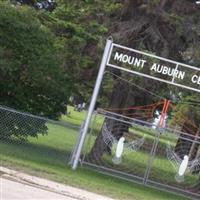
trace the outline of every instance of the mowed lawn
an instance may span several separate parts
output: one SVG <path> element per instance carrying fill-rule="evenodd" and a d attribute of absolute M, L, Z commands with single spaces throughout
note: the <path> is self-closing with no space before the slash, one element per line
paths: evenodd
<path fill-rule="evenodd" d="M 79 167 L 76 171 L 72 171 L 68 164 L 71 152 L 75 143 L 78 131 L 76 128 L 63 126 L 58 124 L 47 123 L 48 129 L 49 129 L 48 134 L 43 136 L 41 135 L 37 138 L 29 138 L 27 143 L 11 140 L 0 141 L 0 157 L 1 165 L 19 170 L 34 175 L 43 177 L 73 186 L 78 187 L 101 194 L 103 194 L 117 199 L 150 200 L 182 200 L 187 199 L 169 193 L 163 192 L 140 185 L 132 183 L 98 173 L 85 168 Z M 76 112 L 70 107 L 70 115 L 62 117 L 61 121 L 67 121 L 73 124 L 79 125 L 84 118 L 85 114 L 84 112 L 80 113 Z"/>

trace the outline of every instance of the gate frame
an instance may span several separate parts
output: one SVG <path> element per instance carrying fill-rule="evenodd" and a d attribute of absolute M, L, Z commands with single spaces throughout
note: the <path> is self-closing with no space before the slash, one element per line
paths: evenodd
<path fill-rule="evenodd" d="M 109 58 L 110 52 L 112 52 L 111 49 L 113 42 L 112 38 L 108 38 L 106 44 L 103 55 L 97 78 L 96 81 L 92 96 L 88 111 L 85 121 L 83 124 L 83 125 L 80 130 L 79 135 L 80 136 L 75 149 L 74 150 L 73 156 L 71 161 L 72 165 L 72 169 L 74 170 L 77 168 L 81 153 L 86 136 L 89 126 L 94 110 L 96 102 L 99 92 L 103 78 L 106 66 Z"/>
<path fill-rule="evenodd" d="M 151 57 L 168 62 L 175 64 L 176 64 L 176 70 L 179 66 L 179 65 L 195 70 L 200 71 L 200 68 L 195 67 L 185 64 L 168 59 L 158 56 L 154 55 L 144 52 L 113 43 L 113 41 L 112 37 L 109 37 L 106 42 L 106 44 L 101 62 L 98 74 L 93 92 L 90 103 L 86 118 L 82 125 L 80 129 L 78 138 L 70 162 L 73 170 L 77 169 L 78 165 L 85 139 L 87 134 L 94 110 L 96 102 L 100 89 L 106 67 L 107 66 L 134 74 L 144 77 L 148 78 L 169 84 L 186 89 L 200 93 L 200 89 L 198 89 L 187 86 L 180 84 L 174 82 L 174 75 L 171 82 L 160 78 L 154 77 L 150 75 L 131 70 L 111 64 L 109 62 L 111 58 L 112 52 L 114 47 L 116 47 L 147 56 Z M 157 146 L 159 142 L 159 135 L 155 142 L 155 146 Z M 147 179 L 150 172 L 150 169 L 147 169 L 146 174 Z M 154 161 L 150 160 L 149 162 L 151 163 Z M 155 153 L 153 148 L 152 153 Z"/>

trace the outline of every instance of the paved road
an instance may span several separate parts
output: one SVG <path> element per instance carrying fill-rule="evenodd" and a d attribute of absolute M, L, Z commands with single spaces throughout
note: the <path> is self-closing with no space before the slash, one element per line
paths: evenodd
<path fill-rule="evenodd" d="M 114 200 L 114 199 L 101 195 L 81 189 L 80 189 L 63 184 L 52 181 L 46 179 L 33 176 L 17 171 L 13 170 L 0 166 L 0 200 L 64 200 L 62 199 L 69 200 Z"/>
<path fill-rule="evenodd" d="M 35 187 L 25 184 L 17 182 L 2 178 L 0 178 L 0 183 L 1 189 L 0 193 L 1 193 L 0 199 L 3 200 L 65 200 L 75 200 L 75 198 L 73 198 L 63 195 L 48 191 Z"/>

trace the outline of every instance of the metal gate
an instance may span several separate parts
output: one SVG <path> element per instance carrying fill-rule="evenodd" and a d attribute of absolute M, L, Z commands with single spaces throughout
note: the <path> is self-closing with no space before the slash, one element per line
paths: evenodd
<path fill-rule="evenodd" d="M 99 72 L 93 94 L 86 119 L 83 123 L 71 160 L 72 168 L 76 169 L 79 162 L 92 168 L 107 174 L 120 177 L 127 180 L 136 181 L 156 188 L 178 192 L 189 197 L 199 199 L 200 195 L 200 182 L 199 178 L 200 166 L 200 139 L 199 128 L 190 123 L 190 119 L 186 118 L 184 122 L 191 129 L 188 133 L 187 128 L 181 129 L 186 125 L 177 123 L 173 124 L 167 123 L 166 117 L 170 109 L 175 109 L 175 107 L 170 101 L 152 93 L 152 92 L 140 87 L 138 83 L 133 83 L 126 80 L 127 75 L 123 78 L 116 75 L 117 70 L 126 74 L 140 76 L 136 80 L 143 77 L 144 81 L 149 78 L 156 83 L 157 81 L 175 88 L 185 89 L 197 92 L 200 92 L 200 86 L 195 82 L 196 74 L 200 69 L 198 68 L 160 57 L 147 53 L 128 48 L 114 43 L 110 38 L 107 42 Z M 127 112 L 130 108 L 113 108 L 102 106 L 95 111 L 94 110 L 98 95 L 107 73 L 131 86 L 130 88 L 134 87 L 155 97 L 152 105 L 140 105 L 132 108 L 131 114 Z M 159 60 L 159 62 L 170 64 L 171 68 L 166 66 L 165 72 L 170 69 L 173 69 L 174 74 L 162 76 L 156 72 L 156 67 L 160 65 L 154 60 Z M 156 125 L 154 119 L 156 118 L 154 115 L 158 106 L 160 111 L 159 119 Z"/>

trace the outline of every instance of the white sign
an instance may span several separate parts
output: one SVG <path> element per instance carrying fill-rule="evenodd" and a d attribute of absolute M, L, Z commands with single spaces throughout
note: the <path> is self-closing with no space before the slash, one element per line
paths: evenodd
<path fill-rule="evenodd" d="M 113 43 L 110 52 L 107 63 L 107 67 L 108 66 L 125 71 L 138 75 L 148 78 L 156 80 L 170 84 L 187 89 L 194 90 L 192 91 L 200 92 L 200 68 L 195 67 L 178 62 L 151 54 L 133 49 L 116 44 Z"/>

